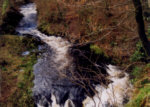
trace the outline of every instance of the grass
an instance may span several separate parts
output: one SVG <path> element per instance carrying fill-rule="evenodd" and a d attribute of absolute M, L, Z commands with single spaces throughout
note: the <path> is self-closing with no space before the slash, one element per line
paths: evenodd
<path fill-rule="evenodd" d="M 144 49 L 141 42 L 138 42 L 136 45 L 136 49 L 132 56 L 131 56 L 130 60 L 134 62 L 134 61 L 138 61 L 146 59 L 147 56 L 145 51 L 144 50 Z"/>
<path fill-rule="evenodd" d="M 150 100 L 149 97 L 150 99 L 150 93 L 149 89 L 150 91 L 150 86 L 146 86 L 146 87 L 140 89 L 134 100 L 130 103 L 133 103 L 127 107 L 149 107 L 149 104 L 145 104 L 150 102 L 146 102 L 143 100 L 148 100 L 146 99 Z"/>
<path fill-rule="evenodd" d="M 8 0 L 4 0 L 3 4 L 2 5 L 2 15 L 4 15 L 6 11 L 6 10 L 8 7 L 9 1 Z"/>
<path fill-rule="evenodd" d="M 25 62 L 24 60 L 24 64 L 20 65 L 20 67 L 23 71 L 19 74 L 17 80 L 18 78 L 17 88 L 16 92 L 12 94 L 9 98 L 10 102 L 14 102 L 12 104 L 13 106 L 22 107 L 34 107 L 34 102 L 32 98 L 32 92 L 31 88 L 33 87 L 33 82 L 32 82 L 34 77 L 32 72 L 33 70 L 33 66 L 36 62 L 36 57 L 35 55 L 31 55 L 28 59 L 27 57 Z"/>
<path fill-rule="evenodd" d="M 129 102 L 125 107 L 149 107 L 150 105 L 150 63 L 147 62 L 147 55 L 146 55 L 142 46 L 141 42 L 138 42 L 136 45 L 136 49 L 134 53 L 133 54 L 132 56 L 131 54 L 130 60 L 131 62 L 136 63 L 137 63 L 135 66 L 134 64 L 131 70 L 130 68 L 130 74 L 131 80 L 130 78 L 132 85 L 133 83 L 134 89 L 133 95 Z M 138 64 L 139 62 L 141 64 Z"/>
<path fill-rule="evenodd" d="M 133 76 L 131 80 L 134 86 L 134 90 L 133 95 L 129 102 L 125 107 L 149 107 L 150 105 L 150 77 L 149 79 L 150 75 L 150 63 L 149 63 L 145 65 L 136 65 L 131 73 L 131 76 Z"/>
<path fill-rule="evenodd" d="M 33 86 L 33 82 L 32 82 L 34 77 L 32 72 L 33 70 L 33 66 L 36 62 L 37 58 L 37 53 L 35 52 L 31 52 L 30 55 L 26 56 L 22 56 L 21 53 L 25 51 L 30 51 L 34 49 L 37 49 L 37 45 L 39 44 L 35 39 L 27 37 L 17 36 L 10 35 L 6 35 L 4 36 L 0 36 L 0 67 L 2 79 L 1 84 L 2 82 L 1 89 L 2 96 L 0 99 L 1 104 L 0 106 L 5 107 L 33 107 L 34 105 L 34 103 L 32 97 L 32 93 L 31 89 Z"/>

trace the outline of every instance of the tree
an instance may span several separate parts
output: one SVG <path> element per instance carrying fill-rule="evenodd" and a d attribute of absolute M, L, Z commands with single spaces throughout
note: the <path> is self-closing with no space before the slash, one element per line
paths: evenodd
<path fill-rule="evenodd" d="M 150 56 L 150 44 L 146 35 L 145 31 L 145 27 L 143 17 L 143 12 L 141 2 L 140 0 L 132 0 L 135 8 L 135 16 L 138 28 L 138 33 L 141 40 L 144 48 L 148 56 Z"/>

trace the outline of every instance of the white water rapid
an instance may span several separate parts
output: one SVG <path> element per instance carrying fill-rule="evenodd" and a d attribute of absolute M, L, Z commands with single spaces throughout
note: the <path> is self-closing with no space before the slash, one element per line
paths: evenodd
<path fill-rule="evenodd" d="M 61 78 L 57 75 L 61 72 L 73 71 L 74 69 L 73 58 L 69 53 L 69 48 L 73 45 L 61 37 L 49 36 L 48 36 L 44 34 L 37 30 L 37 13 L 36 6 L 33 2 L 29 4 L 25 5 L 20 8 L 20 14 L 21 12 L 24 16 L 16 30 L 19 34 L 23 35 L 27 34 L 32 35 L 41 39 L 41 41 L 42 41 L 47 44 L 47 51 L 43 56 L 45 57 L 38 59 L 38 64 L 35 64 L 34 68 L 34 72 L 35 80 L 34 78 L 33 96 L 38 107 L 92 107 L 110 107 L 114 106 L 123 107 L 124 104 L 129 97 L 131 93 L 131 83 L 130 85 L 128 74 L 120 70 L 116 67 L 108 64 L 106 70 L 108 74 L 108 79 L 112 81 L 112 82 L 107 85 L 109 86 L 96 85 L 95 90 L 96 88 L 97 92 L 92 98 L 86 95 L 86 94 L 82 88 L 78 86 L 73 84 L 69 79 Z"/>

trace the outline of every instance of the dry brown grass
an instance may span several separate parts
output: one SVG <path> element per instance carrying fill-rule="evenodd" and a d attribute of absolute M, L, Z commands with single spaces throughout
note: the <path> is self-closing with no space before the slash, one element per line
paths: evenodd
<path fill-rule="evenodd" d="M 17 76 L 17 75 L 18 70 L 17 72 L 16 70 L 17 66 L 22 63 L 20 57 L 16 54 L 17 48 L 20 44 L 18 41 L 17 43 L 18 39 L 17 37 L 14 41 L 14 39 L 13 36 L 3 36 L 5 37 L 0 37 L 0 42 L 1 40 L 0 45 L 0 64 L 1 68 L 0 68 L 2 79 L 1 89 L 2 96 L 0 97 L 0 101 L 7 101 L 6 99 L 15 91 L 17 83 L 17 79 L 14 77 Z"/>
<path fill-rule="evenodd" d="M 38 13 L 39 11 L 38 18 L 39 28 L 44 32 L 51 34 L 60 35 L 66 35 L 64 36 L 70 40 L 70 41 L 74 43 L 74 42 L 79 41 L 79 43 L 83 43 L 96 40 L 101 39 L 100 41 L 96 42 L 95 43 L 106 52 L 110 56 L 116 59 L 121 60 L 127 61 L 129 57 L 130 56 L 131 56 L 135 49 L 135 45 L 136 43 L 139 39 L 136 32 L 136 25 L 134 17 L 134 9 L 133 9 L 131 1 L 119 0 L 77 0 L 79 1 L 71 0 L 45 0 L 43 1 L 39 0 L 35 0 L 36 5 L 37 3 Z M 108 35 L 107 36 L 104 37 L 104 35 Z"/>

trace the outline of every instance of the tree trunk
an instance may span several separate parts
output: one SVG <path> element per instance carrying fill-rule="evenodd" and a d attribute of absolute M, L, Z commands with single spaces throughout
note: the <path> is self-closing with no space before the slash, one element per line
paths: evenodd
<path fill-rule="evenodd" d="M 150 56 L 150 44 L 145 33 L 145 28 L 144 24 L 143 15 L 142 10 L 143 12 L 141 2 L 140 0 L 132 0 L 135 8 L 135 16 L 138 28 L 138 33 L 141 40 L 144 48 L 148 56 Z"/>

